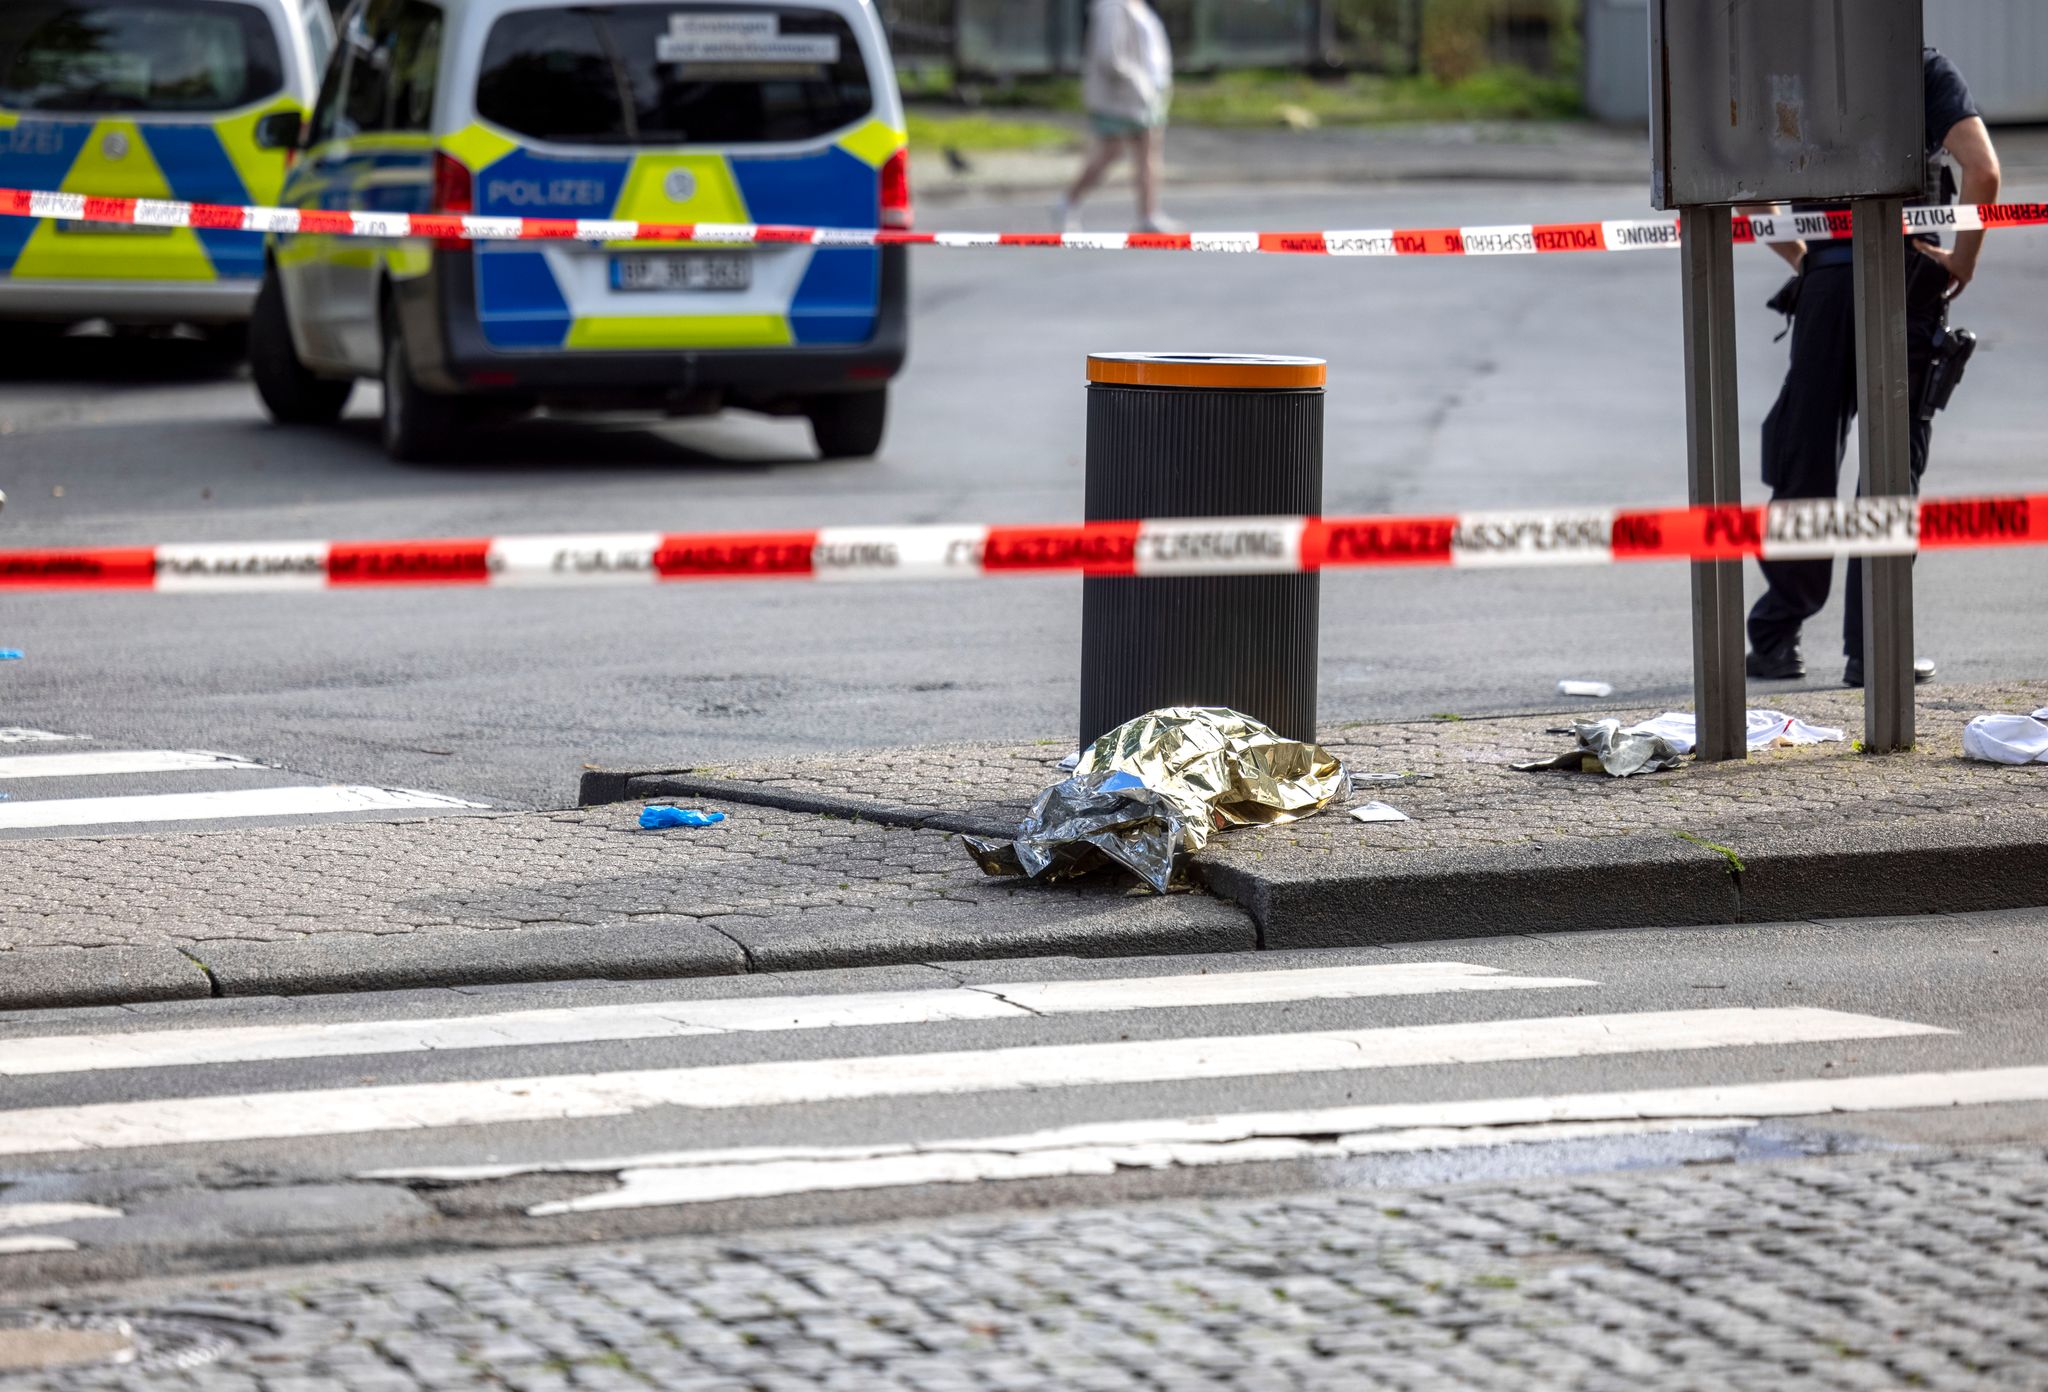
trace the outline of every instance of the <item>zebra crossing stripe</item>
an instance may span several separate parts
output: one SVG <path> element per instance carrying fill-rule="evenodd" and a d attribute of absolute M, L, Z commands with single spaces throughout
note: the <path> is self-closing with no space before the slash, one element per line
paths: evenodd
<path fill-rule="evenodd" d="M 59 754 L 0 756 L 0 782 L 44 778 L 78 777 L 170 772 L 260 770 L 267 766 L 234 756 L 203 751 L 99 751 Z"/>
<path fill-rule="evenodd" d="M 1595 982 L 1572 978 L 1523 977 L 1468 963 L 1440 962 L 1122 978 L 1005 983 L 923 990 L 656 1002 L 502 1012 L 470 1016 L 140 1031 L 20 1038 L 0 1043 L 0 1076 L 28 1076 L 130 1069 L 679 1037 L 708 1034 L 1026 1018 L 1039 1016 L 1465 992 L 1536 990 L 1596 986 Z"/>
<path fill-rule="evenodd" d="M 244 818 L 275 818 L 411 810 L 479 809 L 480 804 L 431 793 L 373 787 L 336 785 L 253 789 L 0 803 L 0 830 L 157 823 Z"/>
<path fill-rule="evenodd" d="M 1337 1073 L 1395 1068 L 1942 1035 L 1939 1027 L 1813 1008 L 1724 1008 L 1631 1014 L 1587 1015 L 1316 1032 L 1114 1042 L 843 1058 L 134 1101 L 0 1111 L 0 1154 L 28 1154 L 427 1130 L 448 1127 L 622 1116 L 663 1107 L 716 1109 L 1259 1076 Z"/>
<path fill-rule="evenodd" d="M 379 1170 L 359 1178 L 460 1184 L 540 1173 L 616 1173 L 618 1189 L 532 1206 L 531 1217 L 929 1184 L 1105 1175 L 1125 1170 L 1311 1160 L 1599 1138 L 1740 1129 L 1765 1119 L 2048 1101 L 2048 1067 L 2014 1068 L 1358 1107 L 1070 1126 L 1027 1134 L 885 1145 L 690 1152 L 583 1160 Z"/>

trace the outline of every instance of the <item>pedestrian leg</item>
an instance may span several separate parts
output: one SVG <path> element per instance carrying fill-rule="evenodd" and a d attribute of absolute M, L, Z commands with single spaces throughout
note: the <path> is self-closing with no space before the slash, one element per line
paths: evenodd
<path fill-rule="evenodd" d="M 1077 211 L 1082 202 L 1102 181 L 1124 151 L 1124 140 L 1120 137 L 1099 135 L 1095 138 L 1082 168 L 1075 181 L 1062 200 L 1061 213 L 1063 223 Z"/>
<path fill-rule="evenodd" d="M 1140 229 L 1148 231 L 1159 230 L 1160 191 L 1163 175 L 1163 127 L 1151 127 L 1133 138 L 1135 156 L 1138 166 L 1138 208 Z"/>

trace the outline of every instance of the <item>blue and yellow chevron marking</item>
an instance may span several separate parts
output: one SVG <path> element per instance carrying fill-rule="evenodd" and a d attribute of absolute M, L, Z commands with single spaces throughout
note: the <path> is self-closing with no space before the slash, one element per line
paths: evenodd
<path fill-rule="evenodd" d="M 810 154 L 774 157 L 683 151 L 576 157 L 542 155 L 480 123 L 443 138 L 440 146 L 474 171 L 477 213 L 492 216 L 604 218 L 653 222 L 758 223 L 869 227 L 879 218 L 879 168 L 906 143 L 904 133 L 876 119 L 850 132 L 832 146 Z M 497 349 L 684 349 L 858 343 L 871 338 L 879 306 L 880 252 L 855 248 L 816 248 L 804 253 L 811 259 L 794 295 L 782 313 L 594 315 L 576 313 L 552 269 L 549 250 L 501 242 L 477 247 L 478 312 L 486 339 Z"/>
<path fill-rule="evenodd" d="M 132 118 L 74 119 L 0 111 L 0 185 L 102 196 L 168 199 L 241 205 L 276 202 L 286 169 L 283 151 L 261 149 L 254 140 L 256 123 L 273 112 L 304 110 L 294 99 L 271 100 L 203 124 Z M 177 229 L 76 232 L 49 220 L 7 219 L 0 229 L 0 273 L 18 279 L 200 281 L 259 278 L 263 262 L 261 234 L 209 229 Z"/>

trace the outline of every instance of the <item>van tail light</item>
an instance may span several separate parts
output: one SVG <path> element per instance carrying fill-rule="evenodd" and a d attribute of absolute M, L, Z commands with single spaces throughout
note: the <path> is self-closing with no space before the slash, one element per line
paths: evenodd
<path fill-rule="evenodd" d="M 909 172 L 909 151 L 905 147 L 892 154 L 881 168 L 881 224 L 883 228 L 907 230 L 914 226 L 914 211 Z"/>
<path fill-rule="evenodd" d="M 468 167 L 445 152 L 436 151 L 433 158 L 433 211 L 441 214 L 466 215 L 474 212 L 474 186 L 473 175 Z M 436 249 L 451 251 L 468 251 L 472 245 L 466 238 L 434 238 Z"/>

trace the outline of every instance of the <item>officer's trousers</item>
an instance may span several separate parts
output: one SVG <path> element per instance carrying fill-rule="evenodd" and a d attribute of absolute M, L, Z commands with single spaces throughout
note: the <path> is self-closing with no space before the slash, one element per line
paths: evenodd
<path fill-rule="evenodd" d="M 1852 264 L 1846 256 L 1817 247 L 1809 258 L 1792 327 L 1790 367 L 1779 396 L 1763 427 L 1762 469 L 1773 500 L 1837 497 L 1848 433 L 1859 403 Z M 1946 316 L 1946 271 L 1909 247 L 1906 254 L 1908 364 L 1910 376 L 1912 480 L 1916 495 L 1927 464 L 1932 426 L 1918 419 L 1918 404 Z M 1748 631 L 1753 650 L 1776 650 L 1797 638 L 1802 624 L 1823 609 L 1830 592 L 1833 560 L 1761 561 L 1768 589 L 1749 614 Z M 1848 562 L 1844 633 L 1844 654 L 1860 660 L 1864 644 L 1862 564 L 1856 557 Z"/>

